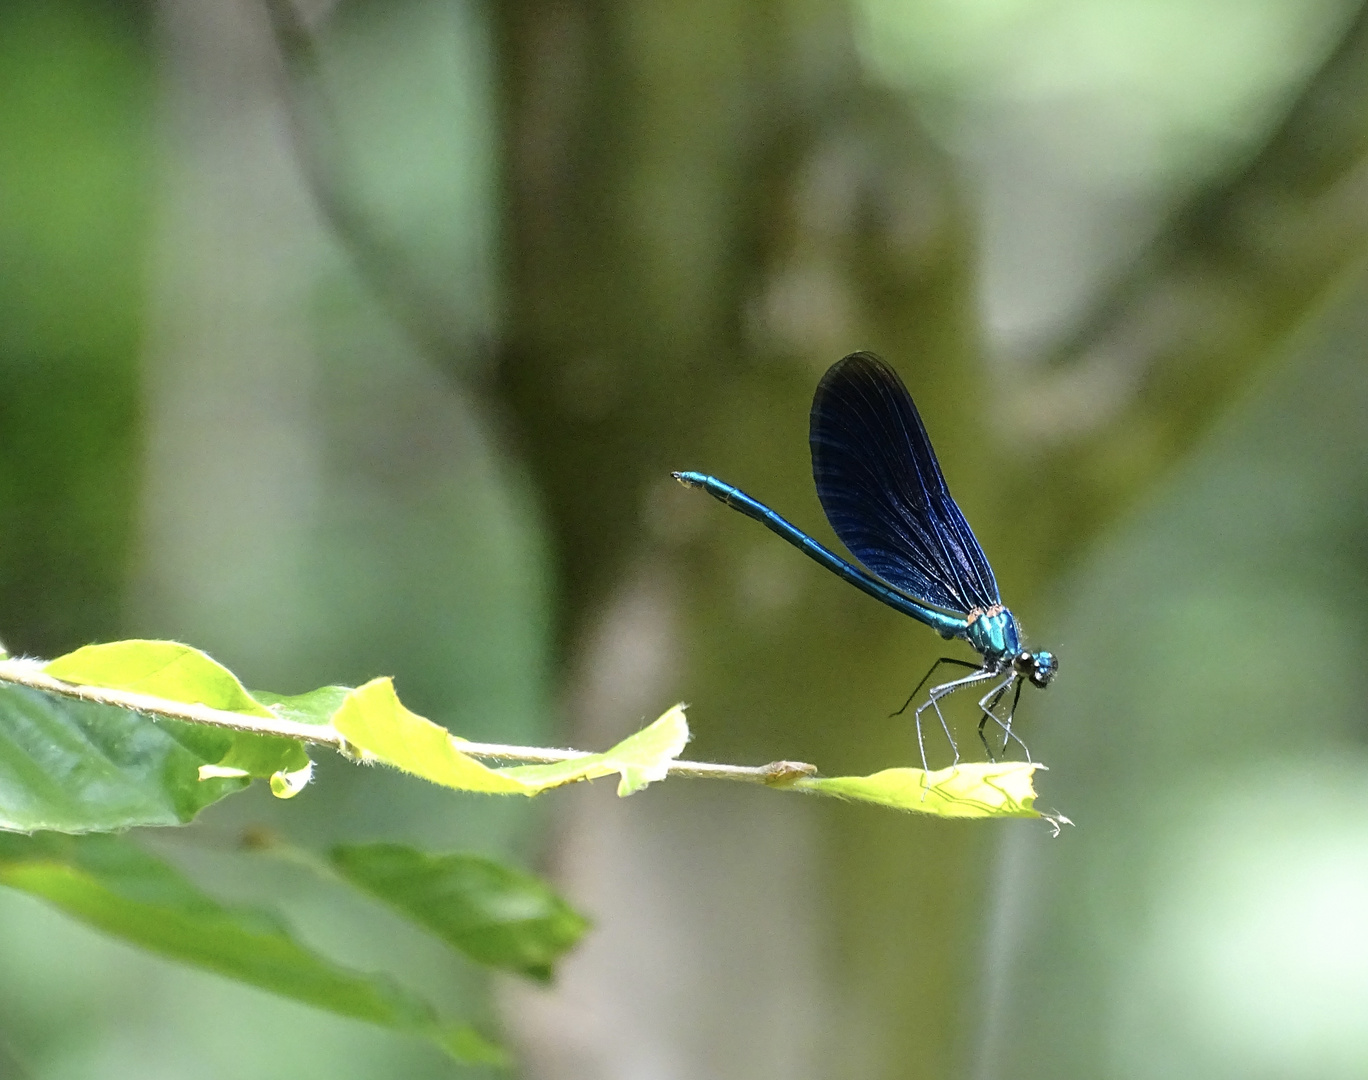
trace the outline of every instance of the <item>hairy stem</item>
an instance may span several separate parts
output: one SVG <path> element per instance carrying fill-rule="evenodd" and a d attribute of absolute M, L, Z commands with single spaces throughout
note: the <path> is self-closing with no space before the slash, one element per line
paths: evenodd
<path fill-rule="evenodd" d="M 69 684 L 46 674 L 38 661 L 11 659 L 0 661 L 0 681 L 83 701 L 112 706 L 155 717 L 162 717 L 256 734 L 287 737 L 343 752 L 350 746 L 344 736 L 329 724 L 308 724 L 277 717 L 267 718 L 211 708 L 205 705 L 176 702 L 137 692 Z M 782 787 L 799 778 L 816 774 L 816 767 L 805 763 L 781 761 L 759 766 L 746 766 L 676 760 L 669 765 L 669 774 L 683 777 L 734 780 Z M 593 756 L 587 751 L 459 741 L 459 751 L 472 757 L 540 764 L 558 762 Z"/>

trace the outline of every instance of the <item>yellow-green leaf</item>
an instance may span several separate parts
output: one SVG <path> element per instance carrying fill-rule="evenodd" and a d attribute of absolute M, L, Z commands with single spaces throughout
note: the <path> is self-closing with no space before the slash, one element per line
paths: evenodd
<path fill-rule="evenodd" d="M 458 751 L 459 741 L 445 729 L 408 710 L 399 700 L 389 678 L 378 678 L 349 693 L 332 719 L 333 726 L 349 743 L 374 759 L 436 783 L 461 790 L 494 793 L 534 794 L 539 789 L 487 767 L 475 759 Z"/>
<path fill-rule="evenodd" d="M 682 751 L 690 737 L 683 706 L 676 705 L 647 727 L 623 740 L 608 751 L 552 764 L 517 766 L 498 770 L 500 774 L 515 778 L 539 791 L 569 783 L 618 773 L 621 777 L 618 787 L 618 796 L 627 796 L 666 776 L 670 765 Z"/>
<path fill-rule="evenodd" d="M 603 753 L 583 755 L 564 762 L 491 769 L 459 749 L 464 740 L 409 710 L 399 701 L 389 678 L 379 678 L 351 692 L 331 720 L 334 728 L 367 757 L 443 785 L 460 790 L 531 795 L 569 783 L 618 773 L 621 778 L 617 793 L 625 796 L 663 777 L 690 737 L 682 706 L 672 708 L 652 724 Z"/>
<path fill-rule="evenodd" d="M 1002 817 L 1043 817 L 1033 806 L 1036 795 L 1033 786 L 1033 774 L 1041 765 L 1022 762 L 972 762 L 929 772 L 915 768 L 892 768 L 864 777 L 802 778 L 792 785 L 795 789 L 946 817 L 971 818 Z"/>
<path fill-rule="evenodd" d="M 269 779 L 269 787 L 274 796 L 281 799 L 289 799 L 300 793 L 313 778 L 313 762 L 308 759 L 303 767 L 293 770 L 280 770 L 273 773 Z"/>
<path fill-rule="evenodd" d="M 133 639 L 108 644 L 87 646 L 49 662 L 43 669 L 49 676 L 69 683 L 147 694 L 183 704 L 202 704 L 212 708 L 260 717 L 274 717 L 268 709 L 250 695 L 233 673 L 199 650 L 177 642 Z"/>

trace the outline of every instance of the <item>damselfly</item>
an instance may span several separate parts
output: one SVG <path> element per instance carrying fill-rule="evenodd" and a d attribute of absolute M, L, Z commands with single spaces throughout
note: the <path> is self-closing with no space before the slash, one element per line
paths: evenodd
<path fill-rule="evenodd" d="M 1025 650 L 1016 618 L 1001 602 L 995 576 L 977 540 L 947 488 L 935 454 L 910 394 L 894 370 L 871 353 L 856 352 L 835 363 L 819 382 L 811 411 L 810 442 L 814 477 L 819 498 L 833 530 L 862 566 L 845 560 L 739 489 L 701 472 L 677 472 L 672 475 L 686 486 L 702 488 L 725 504 L 758 521 L 857 588 L 938 631 L 942 637 L 963 639 L 981 655 L 978 665 L 952 656 L 939 658 L 898 713 L 904 712 L 941 664 L 970 668 L 970 674 L 935 686 L 914 714 L 923 767 L 927 765 L 921 718 L 928 708 L 934 711 L 959 762 L 959 751 L 939 703 L 947 695 L 968 686 L 987 686 L 980 700 L 979 736 L 990 757 L 995 756 L 984 730 L 990 718 L 1002 729 L 1003 750 L 1013 740 L 1030 756 L 1012 724 L 1023 683 L 1045 688 L 1057 673 L 1058 661 L 1051 652 Z M 1011 707 L 1000 713 L 1000 704 L 1010 692 Z"/>

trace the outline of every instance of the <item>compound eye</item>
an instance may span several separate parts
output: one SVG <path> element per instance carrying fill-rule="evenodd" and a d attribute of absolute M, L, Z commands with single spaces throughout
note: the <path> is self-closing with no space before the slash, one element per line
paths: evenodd
<path fill-rule="evenodd" d="M 1033 669 L 1030 674 L 1031 681 L 1037 686 L 1043 688 L 1049 684 L 1057 669 L 1057 663 L 1053 655 L 1047 652 L 1043 652 L 1033 657 Z"/>

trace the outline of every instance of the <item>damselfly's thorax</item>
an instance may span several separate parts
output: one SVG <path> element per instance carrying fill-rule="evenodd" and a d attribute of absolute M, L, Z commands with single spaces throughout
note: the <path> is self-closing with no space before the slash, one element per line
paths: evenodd
<path fill-rule="evenodd" d="M 964 637 L 972 647 L 982 655 L 990 666 L 1005 666 L 1004 661 L 1022 652 L 1017 621 L 1010 610 L 999 604 L 986 608 L 972 608 L 968 614 Z"/>
<path fill-rule="evenodd" d="M 998 604 L 985 609 L 977 608 L 970 611 L 964 637 L 984 658 L 985 667 L 998 671 L 1004 671 L 1009 667 L 1038 687 L 1043 688 L 1049 684 L 1058 670 L 1058 662 L 1054 655 L 1046 651 L 1032 653 L 1022 648 L 1019 626 L 1010 610 Z"/>

